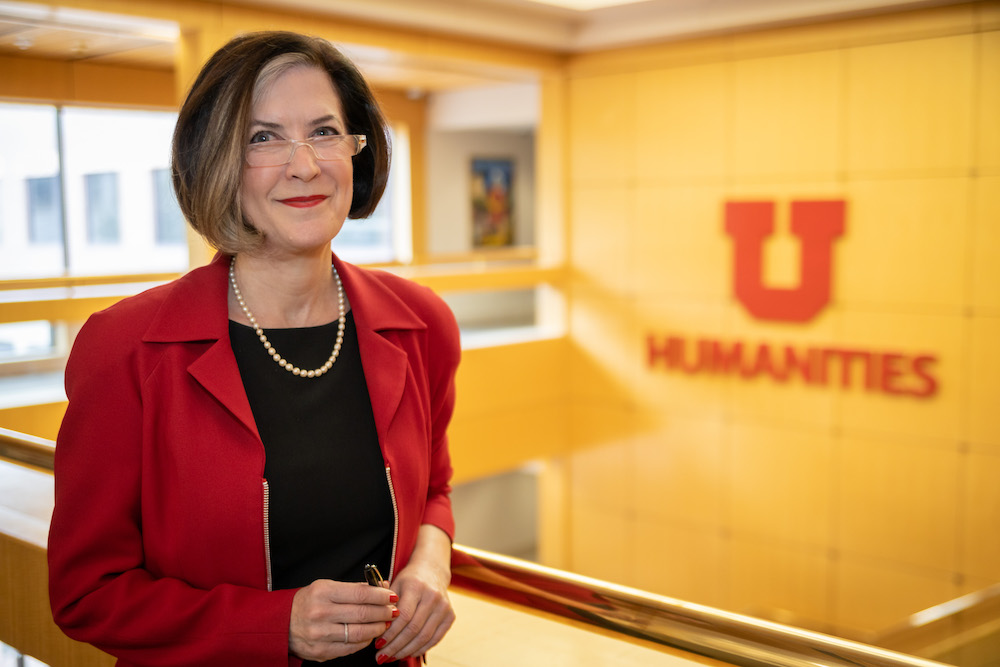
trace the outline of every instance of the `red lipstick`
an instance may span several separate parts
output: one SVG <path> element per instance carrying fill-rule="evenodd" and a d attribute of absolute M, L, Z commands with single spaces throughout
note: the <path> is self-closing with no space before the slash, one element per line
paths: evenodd
<path fill-rule="evenodd" d="M 308 208 L 320 204 L 328 198 L 323 195 L 314 195 L 316 196 L 298 197 L 279 200 L 283 204 L 298 208 Z"/>

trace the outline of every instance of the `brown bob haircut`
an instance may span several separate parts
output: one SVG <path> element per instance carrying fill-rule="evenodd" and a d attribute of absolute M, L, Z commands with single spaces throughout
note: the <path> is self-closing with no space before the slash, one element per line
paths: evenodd
<path fill-rule="evenodd" d="M 387 123 L 371 89 L 354 64 L 327 41 L 290 32 L 268 31 L 237 36 L 216 52 L 203 67 L 180 110 L 172 141 L 172 181 L 179 205 L 188 222 L 208 243 L 221 252 L 232 254 L 257 248 L 262 240 L 261 235 L 244 216 L 239 199 L 255 91 L 260 84 L 261 71 L 272 61 L 292 54 L 295 62 L 315 66 L 327 72 L 341 101 L 349 134 L 367 135 L 367 147 L 353 158 L 353 198 L 348 217 L 363 218 L 373 213 L 384 191 L 389 169 L 390 149 Z"/>

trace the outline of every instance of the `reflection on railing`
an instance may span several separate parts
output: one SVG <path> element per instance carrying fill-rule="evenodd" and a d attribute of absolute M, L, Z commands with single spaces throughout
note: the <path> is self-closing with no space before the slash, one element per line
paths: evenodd
<path fill-rule="evenodd" d="M 943 664 L 833 637 L 660 596 L 457 545 L 453 557 L 453 586 L 595 626 L 601 629 L 680 649 L 735 665 L 750 667 L 837 667 L 929 667 Z"/>
<path fill-rule="evenodd" d="M 964 667 L 995 667 L 1000 664 L 1000 583 L 938 605 L 912 615 L 898 626 L 881 633 L 874 640 L 878 645 Z"/>
<path fill-rule="evenodd" d="M 590 625 L 601 631 L 686 651 L 734 665 L 749 667 L 940 667 L 941 663 L 859 643 L 649 593 L 458 545 L 454 546 L 452 586 L 501 601 Z M 927 635 L 950 641 L 954 650 L 954 635 L 948 640 L 949 623 L 963 614 L 970 632 L 992 627 L 995 633 L 1000 613 L 1000 591 L 992 590 L 979 596 L 968 596 L 913 617 L 895 636 L 900 650 L 912 651 L 913 629 L 935 630 Z M 0 457 L 51 470 L 54 442 L 0 428 Z M 37 554 L 39 563 L 44 563 L 44 552 Z M 953 650 L 940 656 L 956 655 Z"/>

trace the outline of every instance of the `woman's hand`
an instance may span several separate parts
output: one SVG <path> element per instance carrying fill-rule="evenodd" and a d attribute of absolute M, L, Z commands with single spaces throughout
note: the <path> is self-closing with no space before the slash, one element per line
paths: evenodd
<path fill-rule="evenodd" d="M 419 656 L 424 654 L 442 639 L 455 620 L 455 615 L 446 592 L 451 579 L 450 564 L 451 542 L 447 535 L 435 526 L 424 524 L 420 529 L 416 546 L 407 565 L 402 569 L 391 583 L 393 589 L 399 592 L 399 615 L 376 643 L 376 648 L 380 649 L 377 658 L 379 664 L 412 656 Z"/>
<path fill-rule="evenodd" d="M 391 620 L 399 614 L 394 603 L 398 598 L 394 592 L 386 588 L 372 587 L 366 584 L 319 580 L 297 591 L 293 599 L 289 632 L 289 650 L 292 655 L 308 660 L 323 661 L 353 653 L 363 648 L 385 632 Z"/>

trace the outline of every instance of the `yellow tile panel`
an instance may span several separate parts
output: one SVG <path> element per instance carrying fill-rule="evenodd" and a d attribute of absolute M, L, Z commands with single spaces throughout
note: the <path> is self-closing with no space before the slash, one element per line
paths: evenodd
<path fill-rule="evenodd" d="M 730 551 L 731 602 L 735 611 L 757 617 L 774 620 L 809 629 L 823 631 L 830 613 L 830 563 L 825 549 L 786 545 L 770 541 L 753 540 L 736 537 L 732 540 Z"/>
<path fill-rule="evenodd" d="M 858 383 L 847 389 L 838 389 L 836 396 L 841 425 L 846 429 L 880 432 L 957 441 L 964 437 L 965 427 L 963 416 L 968 395 L 967 381 L 966 318 L 959 316 L 930 316 L 853 312 L 844 312 L 841 317 L 843 328 L 841 342 L 844 348 L 868 356 L 853 356 L 850 363 Z M 832 368 L 832 372 L 844 369 L 844 356 Z"/>
<path fill-rule="evenodd" d="M 829 386 L 810 386 L 797 379 L 786 382 L 779 382 L 767 376 L 761 376 L 754 378 L 733 380 L 730 390 L 730 413 L 735 418 L 792 426 L 808 426 L 828 428 L 835 422 L 836 388 Z M 772 350 L 780 353 L 783 347 L 771 346 Z M 808 347 L 792 346 L 801 352 Z"/>
<path fill-rule="evenodd" d="M 568 470 L 570 482 L 570 499 L 574 509 L 589 508 L 626 514 L 635 506 L 635 484 L 633 478 L 634 465 L 632 460 L 633 449 L 627 437 L 583 448 L 578 448 L 568 457 Z M 602 412 L 594 410 L 587 412 L 578 409 L 574 414 L 574 427 L 585 428 L 600 420 Z"/>
<path fill-rule="evenodd" d="M 727 153 L 729 93 L 729 64 L 717 63 L 644 72 L 636 75 L 636 115 L 632 133 L 626 124 L 619 125 L 618 132 L 629 146 L 635 162 L 635 175 L 640 183 L 670 180 L 686 182 L 699 181 L 723 183 L 727 168 Z"/>
<path fill-rule="evenodd" d="M 636 214 L 633 224 L 631 256 L 633 261 L 634 291 L 641 296 L 672 295 L 721 301 L 728 296 L 730 289 L 730 246 L 724 232 L 724 209 L 725 191 L 722 187 L 697 185 L 677 186 L 640 186 L 635 194 Z"/>
<path fill-rule="evenodd" d="M 658 594 L 700 604 L 728 609 L 727 544 L 719 532 L 670 523 L 641 519 L 635 522 L 635 563 L 636 587 Z"/>
<path fill-rule="evenodd" d="M 782 175 L 797 180 L 815 178 L 834 179 L 842 169 L 840 150 L 842 142 L 842 58 L 839 51 L 821 51 L 811 53 L 736 61 L 734 68 L 734 92 L 730 112 L 732 120 L 732 171 L 737 177 Z"/>
<path fill-rule="evenodd" d="M 954 572 L 958 564 L 959 528 L 956 524 L 960 499 L 959 476 L 961 457 L 957 445 L 949 447 L 929 444 L 917 440 L 909 441 L 843 436 L 838 455 L 838 463 L 830 477 L 836 479 L 836 542 L 838 550 L 844 557 L 853 556 L 879 559 L 897 568 L 915 567 L 944 572 Z"/>
<path fill-rule="evenodd" d="M 829 473 L 833 463 L 833 438 L 828 434 L 814 431 L 752 425 L 744 422 L 732 426 L 731 458 L 728 464 L 728 511 L 734 536 L 762 538 L 776 542 L 825 547 L 830 544 L 832 521 L 832 479 Z"/>
<path fill-rule="evenodd" d="M 974 313 L 986 315 L 1000 315 L 1000 176 L 996 177 L 980 177 L 974 181 L 973 190 L 971 278 L 971 304 Z"/>
<path fill-rule="evenodd" d="M 608 76 L 577 78 L 570 81 L 569 92 L 569 159 L 571 181 L 597 181 L 603 184 L 628 182 L 634 175 L 632 155 L 635 149 L 626 128 L 635 127 L 636 85 L 633 75 L 622 74 Z"/>
<path fill-rule="evenodd" d="M 571 260 L 575 276 L 612 293 L 622 294 L 631 288 L 633 270 L 632 259 L 635 231 L 642 221 L 636 217 L 634 189 L 620 185 L 590 186 L 575 188 L 571 194 L 572 226 L 570 233 Z"/>
<path fill-rule="evenodd" d="M 960 178 L 862 181 L 847 185 L 846 229 L 843 237 L 837 242 L 834 287 L 839 303 L 851 308 L 890 310 L 904 309 L 911 312 L 962 313 L 967 293 L 970 190 L 967 179 Z"/>
<path fill-rule="evenodd" d="M 723 505 L 727 489 L 724 430 L 722 421 L 693 419 L 683 414 L 656 412 L 648 415 L 644 421 L 652 424 L 658 424 L 658 428 L 637 434 L 634 438 L 634 451 L 632 456 L 635 511 L 640 518 L 652 521 L 667 521 L 677 524 L 697 525 L 704 529 L 718 529 L 724 522 Z"/>
<path fill-rule="evenodd" d="M 847 166 L 849 173 L 876 172 L 893 174 L 912 173 L 953 173 L 967 171 L 972 164 L 972 134 L 975 39 L 970 34 L 847 49 Z"/>
<path fill-rule="evenodd" d="M 981 175 L 988 173 L 995 176 L 1000 172 L 1000 109 L 1000 31 L 995 28 L 993 32 L 986 32 L 978 34 L 979 77 L 977 83 L 978 112 L 976 120 L 976 165 Z M 993 3 L 992 10 L 1000 16 L 1000 4 Z"/>
<path fill-rule="evenodd" d="M 962 572 L 968 576 L 982 578 L 995 583 L 1000 581 L 1000 482 L 1000 449 L 984 450 L 973 447 L 966 456 L 966 480 L 963 490 L 963 510 L 964 518 L 962 536 Z"/>
<path fill-rule="evenodd" d="M 629 400 L 639 369 L 640 360 L 638 350 L 641 341 L 637 340 L 633 302 L 601 293 L 599 289 L 575 284 L 569 311 L 569 321 L 571 340 L 569 379 L 569 395 L 579 398 L 604 399 L 614 401 Z"/>
<path fill-rule="evenodd" d="M 939 573 L 899 568 L 896 564 L 845 556 L 834 563 L 833 620 L 839 632 L 848 637 L 862 640 L 902 622 L 910 615 L 956 597 L 956 590 L 950 573 Z"/>
<path fill-rule="evenodd" d="M 971 338 L 970 345 L 968 417 L 967 437 L 971 442 L 992 447 L 1000 451 L 1000 377 L 1000 317 L 975 317 L 970 320 Z"/>
<path fill-rule="evenodd" d="M 575 573 L 619 584 L 643 588 L 635 571 L 636 567 L 636 549 L 633 532 L 634 528 L 633 522 L 620 513 L 601 508 L 587 507 L 576 507 L 571 515 L 570 531 L 571 557 L 570 569 Z"/>

